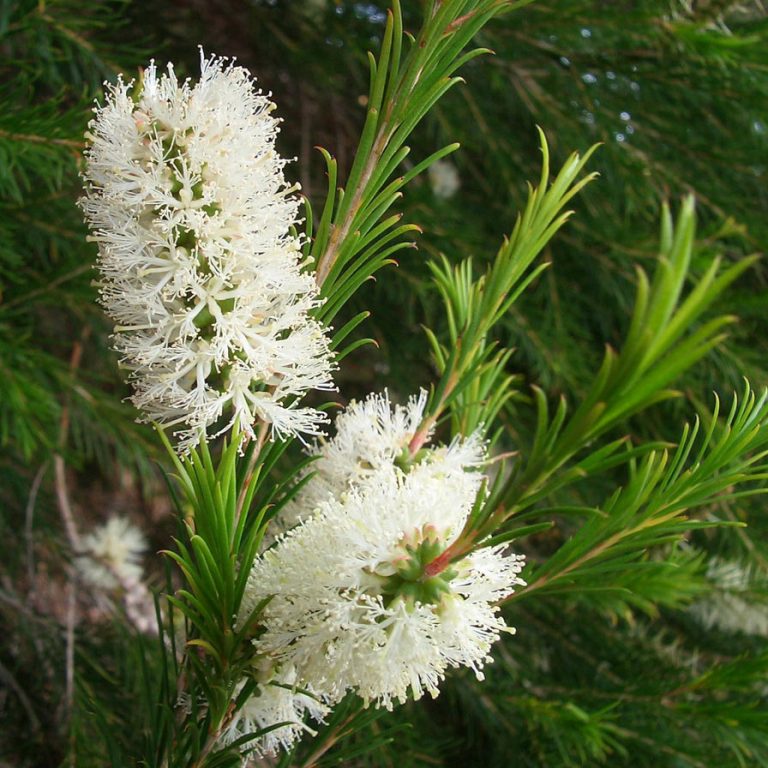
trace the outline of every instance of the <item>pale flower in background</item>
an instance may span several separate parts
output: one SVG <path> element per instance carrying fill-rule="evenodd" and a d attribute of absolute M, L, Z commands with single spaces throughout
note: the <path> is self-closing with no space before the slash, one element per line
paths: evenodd
<path fill-rule="evenodd" d="M 461 186 L 461 182 L 459 174 L 454 164 L 445 159 L 439 159 L 432 164 L 428 170 L 428 177 L 434 196 L 440 199 L 448 199 L 454 196 Z"/>
<path fill-rule="evenodd" d="M 319 301 L 313 274 L 304 270 L 300 239 L 294 234 L 300 203 L 283 176 L 285 161 L 274 151 L 279 121 L 271 115 L 275 105 L 256 89 L 248 71 L 219 58 L 202 58 L 200 82 L 178 81 L 171 64 L 162 75 L 151 62 L 138 86 L 121 80 L 107 88 L 106 100 L 91 121 L 85 171 L 85 198 L 80 202 L 99 250 L 101 302 L 115 324 L 114 342 L 134 386 L 133 402 L 149 420 L 175 428 L 182 450 L 239 422 L 244 440 L 254 435 L 253 422 L 265 420 L 276 434 L 316 433 L 325 414 L 295 403 L 311 388 L 331 388 L 332 356 L 324 328 L 309 316 Z"/>
<path fill-rule="evenodd" d="M 157 634 L 157 619 L 153 597 L 145 583 L 142 561 L 147 545 L 145 534 L 125 517 L 113 516 L 81 539 L 79 555 L 75 559 L 75 566 L 83 582 L 94 590 L 97 604 L 101 604 L 102 609 L 113 609 L 115 599 L 122 604 L 126 616 L 139 632 Z"/>
<path fill-rule="evenodd" d="M 143 575 L 142 559 L 147 547 L 146 539 L 142 531 L 125 517 L 112 516 L 104 523 L 93 530 L 82 538 L 79 555 L 74 562 L 83 581 L 90 586 L 109 591 L 120 588 L 127 583 L 133 583 L 142 579 Z"/>
<path fill-rule="evenodd" d="M 714 557 L 710 560 L 707 570 L 707 578 L 712 582 L 712 590 L 689 607 L 689 613 L 706 629 L 716 628 L 726 632 L 738 632 L 761 637 L 768 637 L 768 596 L 765 585 L 756 584 L 753 574 L 739 562 Z"/>

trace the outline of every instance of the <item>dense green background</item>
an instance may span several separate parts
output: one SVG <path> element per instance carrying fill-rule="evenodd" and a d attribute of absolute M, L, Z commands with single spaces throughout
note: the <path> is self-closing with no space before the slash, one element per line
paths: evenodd
<path fill-rule="evenodd" d="M 92 736 L 95 716 L 79 705 L 71 718 L 65 704 L 66 557 L 54 495 L 55 455 L 62 458 L 82 529 L 116 511 L 129 514 L 149 532 L 154 550 L 164 547 L 173 528 L 160 475 L 151 463 L 159 450 L 149 430 L 134 424 L 113 354 L 108 351 L 109 327 L 94 301 L 93 258 L 77 208 L 79 153 L 91 106 L 103 80 L 122 70 L 129 78 L 150 58 L 175 61 L 180 74 L 196 75 L 199 43 L 207 53 L 236 56 L 273 95 L 282 118 L 281 151 L 297 158 L 289 170 L 319 209 L 326 185 L 318 144 L 337 156 L 343 180 L 356 146 L 367 88 L 366 50 L 378 47 L 385 3 L 202 0 L 175 2 L 70 0 L 0 2 L 0 533 L 0 618 L 4 639 L 0 656 L 0 763 L 51 767 L 73 754 L 78 765 L 107 765 L 105 744 Z M 760 3 L 539 0 L 493 22 L 476 42 L 496 52 L 473 61 L 462 72 L 468 84 L 451 92 L 416 134 L 411 157 L 419 158 L 454 140 L 463 146 L 452 158 L 462 183 L 454 197 L 438 199 L 426 176 L 413 183 L 401 205 L 407 219 L 423 227 L 417 245 L 355 298 L 355 307 L 374 310 L 364 332 L 378 341 L 347 360 L 339 378 L 342 399 L 387 387 L 402 397 L 433 378 L 421 325 L 441 326 L 440 310 L 425 264 L 427 255 L 489 259 L 510 227 L 540 164 L 535 124 L 545 129 L 557 164 L 573 151 L 604 143 L 589 166 L 602 176 L 575 201 L 576 216 L 545 255 L 553 265 L 516 306 L 501 330 L 502 343 L 517 348 L 511 364 L 526 382 L 577 398 L 593 377 L 605 344 L 618 343 L 629 319 L 636 265 L 653 266 L 660 204 L 693 190 L 699 202 L 701 265 L 718 237 L 731 261 L 766 247 L 768 226 L 768 18 Z M 596 765 L 657 766 L 768 765 L 768 690 L 756 687 L 768 668 L 764 636 L 705 629 L 685 610 L 610 616 L 579 595 L 516 604 L 508 617 L 519 633 L 502 646 L 484 684 L 458 674 L 437 701 L 416 704 L 376 720 L 323 756 L 323 764 L 428 765 Z M 624 426 L 632 434 L 674 440 L 683 422 L 716 391 L 727 397 L 746 374 L 757 389 L 766 382 L 766 265 L 762 261 L 731 289 L 717 309 L 740 317 L 728 341 L 678 385 L 684 397 Z M 102 691 L 127 753 L 140 749 L 142 712 L 131 695 L 136 675 L 120 629 L 82 618 L 77 627 L 78 692 Z M 752 577 L 747 597 L 754 611 L 767 611 L 768 548 L 764 510 L 743 502 L 701 512 L 750 521 L 750 528 L 703 536 L 692 543 L 711 555 L 742 561 Z M 523 402 L 510 418 L 509 447 L 525 447 L 531 416 Z M 546 555 L 569 533 L 566 526 L 533 542 L 529 556 Z M 417 29 L 419 2 L 405 4 L 409 28 Z M 391 746 L 368 754 L 364 748 L 389 733 Z M 594 483 L 585 502 L 605 495 Z"/>

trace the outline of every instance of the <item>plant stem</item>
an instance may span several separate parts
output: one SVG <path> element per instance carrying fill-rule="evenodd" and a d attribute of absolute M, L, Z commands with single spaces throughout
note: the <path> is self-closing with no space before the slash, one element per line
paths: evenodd
<path fill-rule="evenodd" d="M 235 515 L 235 526 L 240 518 L 249 488 L 253 480 L 255 471 L 261 451 L 265 443 L 269 427 L 266 422 L 262 422 L 260 426 L 255 446 L 252 453 L 245 471 L 243 482 L 238 498 Z"/>

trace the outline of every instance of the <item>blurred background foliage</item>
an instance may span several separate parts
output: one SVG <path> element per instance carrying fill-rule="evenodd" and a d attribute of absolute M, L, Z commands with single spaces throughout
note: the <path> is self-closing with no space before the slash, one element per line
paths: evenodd
<path fill-rule="evenodd" d="M 104 765 L 117 747 L 95 737 L 100 720 L 123 728 L 125 753 L 141 751 L 140 670 L 152 675 L 152 643 L 128 644 L 119 619 L 99 609 L 77 586 L 68 563 L 79 533 L 119 511 L 145 529 L 154 552 L 165 546 L 173 529 L 150 430 L 134 423 L 92 283 L 95 250 L 87 241 L 78 208 L 80 151 L 94 96 L 120 70 L 130 77 L 150 58 L 175 61 L 180 75 L 197 73 L 198 49 L 239 58 L 272 93 L 282 118 L 281 151 L 297 159 L 288 169 L 319 210 L 326 185 L 319 145 L 336 155 L 343 180 L 358 141 L 367 90 L 366 50 L 377 48 L 387 4 L 338 0 L 1 0 L 0 5 L 0 527 L 3 542 L 0 570 L 0 766 Z M 421 326 L 440 327 L 443 320 L 426 264 L 428 257 L 491 259 L 522 204 L 540 163 L 535 125 L 545 129 L 556 166 L 572 151 L 603 143 L 589 166 L 602 176 L 573 203 L 577 214 L 544 255 L 552 264 L 504 320 L 500 342 L 515 348 L 512 369 L 551 395 L 578 399 L 595 374 L 605 344 L 619 344 L 627 327 L 638 264 L 652 272 L 661 202 L 693 191 L 698 201 L 699 241 L 693 275 L 703 271 L 716 245 L 733 262 L 765 248 L 768 236 L 768 15 L 761 1 L 537 0 L 491 23 L 476 42 L 496 53 L 472 61 L 462 72 L 468 84 L 450 92 L 413 139 L 412 163 L 453 140 L 463 147 L 410 187 L 401 205 L 405 218 L 424 229 L 417 246 L 360 293 L 348 311 L 373 310 L 364 332 L 379 342 L 348 357 L 339 378 L 341 400 L 387 388 L 402 398 L 433 379 Z M 650 766 L 768 765 L 768 540 L 762 505 L 736 499 L 699 514 L 749 522 L 749 526 L 696 534 L 680 577 L 695 606 L 610 616 L 585 594 L 525 600 L 506 609 L 518 633 L 499 647 L 485 683 L 456 674 L 438 700 L 363 719 L 360 730 L 342 739 L 356 715 L 328 723 L 329 747 L 300 748 L 284 765 L 317 765 Z M 766 383 L 768 268 L 760 262 L 726 293 L 716 310 L 740 317 L 728 340 L 677 385 L 684 396 L 624 425 L 624 434 L 674 440 L 693 412 L 711 406 L 713 389 L 726 398 L 746 375 L 757 389 Z M 533 417 L 524 385 L 509 420 L 509 449 L 525 449 Z M 534 539 L 528 556 L 544 557 L 569 535 L 568 523 Z M 616 477 L 579 487 L 579 504 L 597 503 Z M 406 21 L 415 30 L 421 3 L 404 2 Z M 98 690 L 105 709 L 88 709 Z"/>

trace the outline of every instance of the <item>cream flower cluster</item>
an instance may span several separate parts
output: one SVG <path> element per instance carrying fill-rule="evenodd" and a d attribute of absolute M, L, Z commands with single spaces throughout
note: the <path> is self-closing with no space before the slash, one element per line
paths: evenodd
<path fill-rule="evenodd" d="M 314 459 L 303 475 L 312 474 L 312 479 L 303 489 L 300 495 L 289 503 L 275 522 L 281 532 L 289 529 L 312 513 L 321 502 L 333 497 L 339 498 L 351 488 L 365 484 L 366 480 L 383 470 L 388 471 L 399 464 L 405 466 L 409 461 L 409 445 L 423 419 L 428 393 L 422 389 L 418 395 L 412 396 L 405 405 L 391 404 L 388 393 L 372 394 L 362 402 L 354 401 L 335 419 L 336 434 L 330 439 L 320 439 L 309 452 Z M 440 473 L 448 472 L 454 477 L 465 477 L 464 469 L 479 468 L 484 462 L 484 448 L 476 435 L 464 440 L 455 440 L 452 445 L 428 448 L 429 462 L 423 462 L 422 472 L 431 468 Z M 478 482 L 481 476 L 475 473 L 473 483 Z"/>
<path fill-rule="evenodd" d="M 261 755 L 274 755 L 282 749 L 289 750 L 295 741 L 305 733 L 315 735 L 315 731 L 304 722 L 307 717 L 320 725 L 330 710 L 321 700 L 309 691 L 299 688 L 295 669 L 288 667 L 280 670 L 278 675 L 270 674 L 258 683 L 255 691 L 237 712 L 236 716 L 222 736 L 222 744 L 229 744 L 247 735 L 285 723 L 280 727 L 275 728 L 246 746 Z"/>
<path fill-rule="evenodd" d="M 120 81 L 108 88 L 106 101 L 90 124 L 82 208 L 98 247 L 102 306 L 116 323 L 114 343 L 131 375 L 135 404 L 149 419 L 176 428 L 182 450 L 238 421 L 245 437 L 252 436 L 255 420 L 267 421 L 278 434 L 316 433 L 325 415 L 294 403 L 310 388 L 330 388 L 332 357 L 324 329 L 308 315 L 319 301 L 313 275 L 303 269 L 300 241 L 290 230 L 297 221 L 299 202 L 282 175 L 285 162 L 274 150 L 279 121 L 271 115 L 275 105 L 260 93 L 246 70 L 215 57 L 201 60 L 201 77 L 196 84 L 178 81 L 171 64 L 162 75 L 151 63 L 138 86 Z"/>
<path fill-rule="evenodd" d="M 295 503 L 300 507 L 305 501 L 310 513 L 254 562 L 240 614 L 245 615 L 267 596 L 272 596 L 262 615 L 264 631 L 255 642 L 257 652 L 279 665 L 294 668 L 301 686 L 311 689 L 331 705 L 353 690 L 367 703 L 388 707 L 427 692 L 434 697 L 449 667 L 469 666 L 480 679 L 492 645 L 507 628 L 496 604 L 518 586 L 524 558 L 505 552 L 505 545 L 481 548 L 450 564 L 433 566 L 462 531 L 484 479 L 478 468 L 485 460 L 483 443 L 475 437 L 440 447 L 423 449 L 413 458 L 404 453 L 423 414 L 424 396 L 412 399 L 406 407 L 391 409 L 385 394 L 354 405 L 338 421 L 337 436 L 318 448 L 317 474 L 310 479 Z"/>

